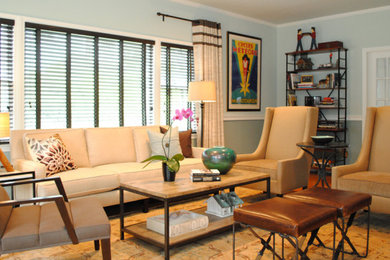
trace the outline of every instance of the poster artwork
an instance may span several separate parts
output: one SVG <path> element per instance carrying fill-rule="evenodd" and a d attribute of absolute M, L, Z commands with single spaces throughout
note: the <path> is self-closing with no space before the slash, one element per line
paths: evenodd
<path fill-rule="evenodd" d="M 258 96 L 257 87 L 258 79 L 257 75 L 258 67 L 257 68 L 259 48 L 258 44 L 249 42 L 237 40 L 232 40 L 232 51 L 231 55 L 232 63 L 232 95 L 231 104 L 243 104 L 256 105 L 258 101 Z"/>

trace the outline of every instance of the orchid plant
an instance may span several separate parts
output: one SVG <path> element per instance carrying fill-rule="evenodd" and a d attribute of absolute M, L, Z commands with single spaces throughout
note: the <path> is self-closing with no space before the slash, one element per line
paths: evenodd
<path fill-rule="evenodd" d="M 187 109 L 181 109 L 183 110 L 176 109 L 175 114 L 172 119 L 169 125 L 168 130 L 164 133 L 161 144 L 162 146 L 162 150 L 164 151 L 164 155 L 155 155 L 148 158 L 141 162 L 143 163 L 148 162 L 143 168 L 144 168 L 149 165 L 152 161 L 161 161 L 167 165 L 170 171 L 175 172 L 175 173 L 179 171 L 180 167 L 180 163 L 184 158 L 184 157 L 181 153 L 176 154 L 169 158 L 170 152 L 171 134 L 171 130 L 172 126 L 175 121 L 180 121 L 184 119 L 189 119 L 187 120 L 193 121 L 193 111 L 189 108 Z M 164 140 L 168 134 L 169 133 L 168 145 L 165 148 L 164 141 Z"/>

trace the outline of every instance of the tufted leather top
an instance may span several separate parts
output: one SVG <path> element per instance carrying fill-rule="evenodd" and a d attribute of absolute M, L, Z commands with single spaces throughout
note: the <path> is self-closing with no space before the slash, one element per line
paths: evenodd
<path fill-rule="evenodd" d="M 262 201 L 236 209 L 234 211 L 234 220 L 243 223 L 258 227 L 267 230 L 298 237 L 337 219 L 337 210 L 334 208 L 315 205 L 304 203 L 298 201 L 276 197 L 271 199 Z"/>
<path fill-rule="evenodd" d="M 318 205 L 328 206 L 332 207 L 337 208 L 339 217 L 343 217 L 351 214 L 370 205 L 371 204 L 372 196 L 368 194 L 348 191 L 333 189 L 331 189 L 316 187 L 284 195 L 288 199 L 293 199 L 296 201 L 308 203 Z"/>

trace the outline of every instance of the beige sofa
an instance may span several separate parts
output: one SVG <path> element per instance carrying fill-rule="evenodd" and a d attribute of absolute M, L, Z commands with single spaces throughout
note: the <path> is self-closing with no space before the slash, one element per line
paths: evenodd
<path fill-rule="evenodd" d="M 390 164 L 389 160 L 390 156 L 390 106 L 382 107 L 371 107 L 367 109 L 365 125 L 361 150 L 356 162 L 349 165 L 338 166 L 332 168 L 332 188 L 360 192 L 368 193 L 372 195 L 372 199 L 371 210 L 376 212 L 390 214 Z"/>
<path fill-rule="evenodd" d="M 90 197 L 97 197 L 103 206 L 119 204 L 119 194 L 118 190 L 120 183 L 133 181 L 143 177 L 153 175 L 162 177 L 161 168 L 161 162 L 155 162 L 144 168 L 142 161 L 150 156 L 149 140 L 147 130 L 159 132 L 159 126 L 142 126 L 138 127 L 97 128 L 75 129 L 28 130 L 11 130 L 11 158 L 15 169 L 22 171 L 36 171 L 36 178 L 45 178 L 45 166 L 32 160 L 27 150 L 25 137 L 44 139 L 54 134 L 58 133 L 69 151 L 78 169 L 59 173 L 55 176 L 60 176 L 69 198 Z M 193 158 L 185 158 L 181 163 L 181 168 L 178 175 L 191 168 L 203 168 L 201 156 L 203 149 L 193 147 Z M 41 183 L 36 186 L 37 196 L 48 196 L 57 194 L 57 189 L 53 183 Z M 25 187 L 17 192 L 17 198 L 31 197 L 32 192 L 31 187 Z M 125 195 L 125 202 L 140 200 L 146 198 L 128 191 Z"/>

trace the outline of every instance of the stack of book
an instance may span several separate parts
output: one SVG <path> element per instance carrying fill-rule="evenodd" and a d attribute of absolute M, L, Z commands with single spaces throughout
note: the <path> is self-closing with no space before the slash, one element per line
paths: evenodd
<path fill-rule="evenodd" d="M 298 89 L 315 88 L 317 86 L 312 82 L 300 82 L 302 83 L 298 83 L 297 86 Z"/>
<path fill-rule="evenodd" d="M 193 182 L 200 182 L 217 181 L 221 181 L 221 178 L 219 170 L 215 169 L 206 170 L 200 169 L 192 169 L 191 172 L 190 177 Z"/>

